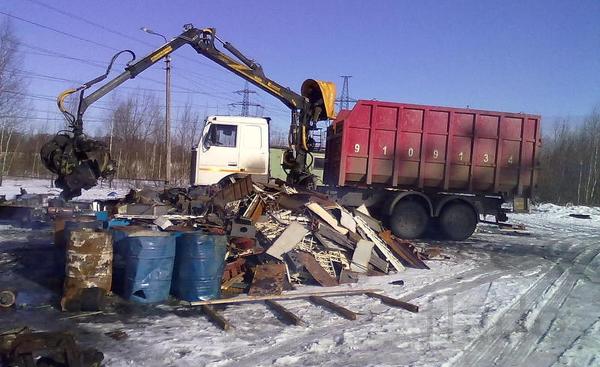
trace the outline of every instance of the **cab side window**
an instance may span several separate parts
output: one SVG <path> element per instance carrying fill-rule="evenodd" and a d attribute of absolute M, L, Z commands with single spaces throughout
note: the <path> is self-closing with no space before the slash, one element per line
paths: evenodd
<path fill-rule="evenodd" d="M 237 126 L 217 124 L 212 124 L 209 129 L 208 136 L 208 146 L 231 147 L 236 147 L 237 141 Z"/>

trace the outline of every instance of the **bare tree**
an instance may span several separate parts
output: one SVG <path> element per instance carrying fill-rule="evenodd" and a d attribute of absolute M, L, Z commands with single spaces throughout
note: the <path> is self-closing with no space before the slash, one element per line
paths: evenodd
<path fill-rule="evenodd" d="M 2 185 L 3 178 L 6 172 L 7 157 L 9 154 L 13 136 L 26 113 L 24 107 L 23 96 L 26 91 L 26 86 L 23 80 L 17 72 L 17 62 L 20 58 L 19 51 L 19 43 L 15 35 L 11 24 L 7 21 L 0 22 L 0 153 L 1 157 L 0 162 L 0 185 Z"/>

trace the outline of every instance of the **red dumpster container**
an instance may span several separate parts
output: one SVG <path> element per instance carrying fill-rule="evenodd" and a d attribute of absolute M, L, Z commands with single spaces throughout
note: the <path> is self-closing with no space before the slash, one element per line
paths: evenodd
<path fill-rule="evenodd" d="M 516 195 L 530 198 L 536 179 L 537 156 L 541 143 L 540 127 L 541 117 L 536 115 L 375 101 L 359 100 L 352 110 L 341 111 L 334 123 L 328 128 L 324 180 L 327 185 L 363 187 L 380 186 L 426 190 L 480 193 L 503 193 L 508 196 Z"/>

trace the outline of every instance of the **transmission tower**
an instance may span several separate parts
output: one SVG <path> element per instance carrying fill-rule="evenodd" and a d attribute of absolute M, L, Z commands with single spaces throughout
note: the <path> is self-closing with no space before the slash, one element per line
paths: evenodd
<path fill-rule="evenodd" d="M 339 104 L 339 110 L 346 109 L 350 109 L 350 104 L 356 102 L 356 99 L 350 98 L 349 91 L 349 79 L 353 76 L 349 75 L 342 75 L 341 78 L 343 78 L 343 85 L 340 97 L 335 101 Z"/>
<path fill-rule="evenodd" d="M 249 116 L 249 107 L 254 105 L 257 109 L 257 116 L 260 108 L 262 112 L 263 106 L 259 104 L 250 102 L 250 94 L 256 94 L 256 91 L 250 90 L 248 83 L 246 81 L 244 89 L 233 92 L 236 94 L 242 95 L 242 101 L 240 102 L 231 103 L 230 106 L 236 107 L 237 106 L 241 106 L 241 116 Z"/>

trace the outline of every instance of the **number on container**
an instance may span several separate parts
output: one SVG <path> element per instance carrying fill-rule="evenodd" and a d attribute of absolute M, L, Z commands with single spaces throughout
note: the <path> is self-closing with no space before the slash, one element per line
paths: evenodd
<path fill-rule="evenodd" d="M 483 161 L 484 163 L 488 163 L 489 161 L 489 154 L 487 153 L 486 152 L 483 156 Z"/>
<path fill-rule="evenodd" d="M 434 150 L 433 153 L 433 158 L 436 159 L 439 157 L 439 153 L 438 150 Z"/>
<path fill-rule="evenodd" d="M 413 157 L 414 153 L 414 150 L 411 146 L 408 150 L 408 157 Z"/>
<path fill-rule="evenodd" d="M 387 155 L 387 146 L 383 146 L 382 151 L 383 149 L 383 154 L 384 156 Z"/>
<path fill-rule="evenodd" d="M 463 161 L 463 152 L 460 152 L 458 155 L 460 161 Z"/>
<path fill-rule="evenodd" d="M 360 144 L 355 144 L 354 148 L 354 152 L 357 153 L 360 151 Z"/>
<path fill-rule="evenodd" d="M 508 159 L 508 163 L 509 165 L 513 163 L 513 157 L 511 154 Z"/>

